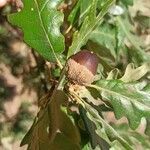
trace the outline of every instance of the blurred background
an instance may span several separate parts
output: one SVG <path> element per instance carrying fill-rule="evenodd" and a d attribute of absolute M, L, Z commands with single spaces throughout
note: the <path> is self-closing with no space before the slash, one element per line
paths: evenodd
<path fill-rule="evenodd" d="M 6 15 L 17 10 L 22 8 L 24 6 L 20 0 L 10 0 L 8 1 L 4 0 L 0 0 L 0 150 L 23 150 L 27 147 L 19 147 L 20 142 L 30 127 L 38 111 L 38 99 L 47 92 L 48 88 L 44 78 L 48 78 L 50 72 L 47 72 L 47 69 L 50 65 L 47 63 L 30 48 L 23 41 L 23 33 L 17 28 L 13 27 L 8 23 Z M 150 0 L 135 0 L 134 5 L 128 8 L 132 17 L 135 21 L 134 26 L 134 32 L 143 39 L 145 45 L 147 50 L 150 50 Z M 113 119 L 110 114 L 108 119 Z"/>
<path fill-rule="evenodd" d="M 34 118 L 38 112 L 37 101 L 46 90 L 44 86 L 45 86 L 44 80 L 45 76 L 45 71 L 44 67 L 45 61 L 41 58 L 30 48 L 23 42 L 23 36 L 22 32 L 18 29 L 11 26 L 7 21 L 6 15 L 19 9 L 23 7 L 21 1 L 10 1 L 6 3 L 0 0 L 0 58 L 0 150 L 21 150 L 26 149 L 25 147 L 21 148 L 19 146 L 21 140 L 25 134 L 30 128 Z"/>

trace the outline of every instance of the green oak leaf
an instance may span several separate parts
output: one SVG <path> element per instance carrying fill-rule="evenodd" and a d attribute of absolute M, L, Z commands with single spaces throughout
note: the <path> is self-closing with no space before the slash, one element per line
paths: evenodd
<path fill-rule="evenodd" d="M 125 141 L 129 141 L 127 142 L 135 148 L 133 149 L 138 149 L 139 146 L 146 150 L 150 149 L 149 137 L 144 134 L 137 131 L 134 131 L 129 128 L 128 124 L 124 123 L 120 124 L 117 124 L 119 125 L 113 124 L 112 123 L 113 128 L 125 139 L 127 140 Z"/>
<path fill-rule="evenodd" d="M 128 118 L 130 126 L 132 129 L 136 129 L 139 125 L 142 117 L 149 117 L 150 115 L 150 94 L 147 92 L 143 90 L 146 85 L 146 83 L 145 82 L 131 83 L 125 83 L 120 80 L 101 80 L 97 82 L 97 85 L 89 85 L 89 86 L 94 88 L 101 92 L 101 95 L 104 101 L 107 101 L 112 104 L 113 109 L 117 119 L 119 119 L 124 116 L 125 116 Z"/>
<path fill-rule="evenodd" d="M 132 5 L 133 5 L 134 0 L 121 0 L 122 2 L 125 6 Z"/>
<path fill-rule="evenodd" d="M 145 63 L 141 66 L 137 68 L 135 68 L 134 64 L 130 63 L 132 64 L 128 64 L 128 67 L 127 65 L 124 75 L 119 79 L 122 80 L 124 82 L 131 82 L 136 81 L 140 79 L 149 72 L 150 72 L 150 64 L 149 63 Z"/>
<path fill-rule="evenodd" d="M 106 142 L 108 143 L 110 147 L 114 146 L 114 142 L 118 142 L 120 144 L 120 148 L 123 149 L 123 148 L 127 150 L 133 150 L 133 149 L 123 137 L 118 134 L 116 130 L 103 119 L 99 114 L 97 110 L 92 107 L 92 106 L 85 102 L 84 101 L 85 106 L 85 110 L 87 110 L 86 115 L 86 116 L 90 121 L 94 123 L 95 127 L 95 134 L 98 135 L 94 137 L 97 138 L 97 141 L 99 136 L 101 139 L 102 140 L 105 140 L 105 144 L 104 141 L 103 141 L 103 145 L 104 143 L 106 146 Z M 102 150 L 105 150 L 106 147 L 102 147 L 101 146 Z"/>
<path fill-rule="evenodd" d="M 72 55 L 74 53 L 78 52 L 83 45 L 87 42 L 92 31 L 99 25 L 100 25 L 104 16 L 107 12 L 110 7 L 114 2 L 114 0 L 107 0 L 104 4 L 101 10 L 98 14 L 97 16 L 97 0 L 93 0 L 91 4 L 90 9 L 88 12 L 88 13 L 83 22 L 79 31 L 77 31 L 74 33 L 72 45 L 70 47 L 68 53 L 68 57 Z"/>
<path fill-rule="evenodd" d="M 74 8 L 69 15 L 68 20 L 72 25 L 73 25 L 78 22 L 79 22 L 80 25 L 84 20 L 90 9 L 91 5 L 91 4 L 93 0 L 79 0 L 75 6 Z M 80 13 L 79 19 L 76 18 L 76 17 L 78 14 L 79 11 Z"/>
<path fill-rule="evenodd" d="M 60 3 L 63 0 L 47 0 L 49 1 L 41 0 L 25 0 L 24 3 L 24 7 L 22 11 L 12 14 L 11 13 L 8 17 L 9 22 L 19 27 L 23 30 L 24 36 L 24 40 L 27 44 L 33 48 L 41 55 L 46 59 L 50 61 L 55 61 L 57 62 L 60 67 L 61 65 L 58 56 L 63 52 L 64 48 L 64 38 L 62 34 L 60 32 L 60 25 L 62 24 L 63 20 L 63 13 L 57 11 L 57 7 Z"/>
<path fill-rule="evenodd" d="M 107 48 L 110 52 L 105 51 L 106 55 L 107 53 L 111 53 L 111 54 L 115 59 L 116 57 L 116 51 L 115 53 L 116 44 L 115 29 L 116 28 L 111 28 L 108 24 L 104 24 L 102 25 L 97 28 L 92 32 L 91 32 L 90 36 L 90 40 L 92 40 L 94 42 L 100 44 L 98 45 L 102 45 Z M 98 50 L 101 51 L 101 50 L 102 49 Z"/>
<path fill-rule="evenodd" d="M 95 132 L 96 128 L 94 123 L 88 118 L 86 114 L 86 110 L 81 107 L 80 109 L 80 113 L 81 117 L 83 120 L 86 130 L 87 131 L 89 135 L 92 148 L 93 149 L 94 149 L 98 146 L 101 147 L 102 150 L 106 150 L 109 149 L 110 146 L 109 145 L 102 136 L 100 136 Z"/>
<path fill-rule="evenodd" d="M 150 118 L 147 118 L 146 122 L 147 120 L 147 123 L 145 133 L 146 134 L 149 136 L 150 139 Z"/>

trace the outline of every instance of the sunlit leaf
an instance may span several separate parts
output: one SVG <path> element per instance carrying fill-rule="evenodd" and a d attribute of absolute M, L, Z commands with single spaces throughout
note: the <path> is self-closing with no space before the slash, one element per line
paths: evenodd
<path fill-rule="evenodd" d="M 82 108 L 80 108 L 80 112 L 81 116 L 83 119 L 85 126 L 86 130 L 87 130 L 89 135 L 92 148 L 94 149 L 98 146 L 101 147 L 102 150 L 106 150 L 109 149 L 110 146 L 109 145 L 105 140 L 105 139 L 102 138 L 104 137 L 98 136 L 99 135 L 95 132 L 96 128 L 95 125 L 86 115 L 86 111 Z"/>
<path fill-rule="evenodd" d="M 127 150 L 133 150 L 131 146 L 127 143 L 127 141 L 122 138 L 106 121 L 102 119 L 102 117 L 98 114 L 97 110 L 96 110 L 91 106 L 89 104 L 85 103 L 85 108 L 87 111 L 87 113 L 86 114 L 89 119 L 95 124 L 96 128 L 95 132 L 96 132 L 97 135 L 103 139 L 111 146 L 112 146 L 115 144 L 112 142 L 117 141 L 121 144 L 122 148 L 123 147 Z"/>
<path fill-rule="evenodd" d="M 23 30 L 24 34 L 24 38 L 25 42 L 31 46 L 33 48 L 41 55 L 46 59 L 52 61 L 56 61 L 61 68 L 61 65 L 59 59 L 59 54 L 63 53 L 64 47 L 64 38 L 60 32 L 60 25 L 62 24 L 63 20 L 63 15 L 61 12 L 57 11 L 57 7 L 61 1 L 62 0 L 51 0 L 47 1 L 43 0 L 26 0 L 22 2 L 24 2 L 24 6 L 23 10 L 14 14 L 12 14 L 8 16 L 8 20 L 14 25 L 18 26 L 19 27 Z"/>
<path fill-rule="evenodd" d="M 150 71 L 150 64 L 148 63 L 146 63 L 141 66 L 137 68 L 134 67 L 134 64 L 129 64 L 126 69 L 125 72 L 125 74 L 121 77 L 120 81 L 121 80 L 125 82 L 129 82 L 136 81 L 143 77 L 145 75 Z"/>
<path fill-rule="evenodd" d="M 92 85 L 90 86 L 101 92 L 102 98 L 106 101 L 110 102 L 112 105 L 117 119 L 119 119 L 124 116 L 125 116 L 128 118 L 129 122 L 131 128 L 136 129 L 140 123 L 142 117 L 149 117 L 150 113 L 150 94 L 145 91 L 141 90 L 146 86 L 145 83 L 125 83 L 119 80 L 102 80 L 98 82 L 97 85 Z"/>
<path fill-rule="evenodd" d="M 127 140 L 125 141 L 129 141 L 127 142 L 135 148 L 133 149 L 138 149 L 138 147 L 143 147 L 143 149 L 150 149 L 149 137 L 141 133 L 131 130 L 128 125 L 124 123 L 124 124 L 117 125 L 113 124 L 114 129 L 123 137 Z"/>
<path fill-rule="evenodd" d="M 92 1 L 93 0 L 79 0 L 74 8 L 70 14 L 68 18 L 68 20 L 72 25 L 78 22 L 80 23 L 78 24 L 81 24 L 85 18 L 90 9 Z M 78 12 L 80 13 L 79 17 L 77 20 L 76 16 Z"/>
<path fill-rule="evenodd" d="M 104 46 L 109 50 L 110 50 L 111 55 L 114 57 L 116 57 L 116 51 L 115 53 L 116 44 L 115 29 L 116 28 L 111 28 L 108 24 L 104 24 L 100 26 L 93 31 L 91 33 L 89 38 L 94 42 L 99 43 L 99 44 Z M 110 53 L 108 52 L 104 51 L 106 52 L 104 53 Z"/>
<path fill-rule="evenodd" d="M 80 31 L 77 31 L 74 33 L 73 42 L 70 48 L 69 49 L 68 56 L 73 55 L 71 54 L 75 53 L 80 50 L 81 46 L 82 46 L 86 43 L 89 38 L 89 36 L 94 29 L 101 23 L 104 16 L 107 12 L 109 8 L 112 4 L 113 2 L 114 4 L 114 0 L 107 0 L 103 6 L 103 7 L 99 14 L 96 16 L 97 0 L 93 0 L 93 3 L 92 1 L 89 13 L 86 18 L 85 18 L 83 23 L 80 29 Z"/>

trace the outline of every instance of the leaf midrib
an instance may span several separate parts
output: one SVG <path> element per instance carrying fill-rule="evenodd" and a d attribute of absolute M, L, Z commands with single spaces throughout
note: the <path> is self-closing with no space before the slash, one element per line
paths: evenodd
<path fill-rule="evenodd" d="M 99 86 L 93 85 L 89 85 L 89 86 L 94 88 L 97 89 L 102 90 L 100 91 L 105 91 L 112 94 L 117 95 L 119 95 L 119 97 L 125 97 L 123 98 L 127 99 L 134 104 L 135 103 L 137 103 L 143 106 L 148 109 L 149 109 L 150 112 L 150 107 L 149 107 L 142 103 L 138 101 L 136 100 L 138 99 L 128 97 L 124 95 L 111 90 L 107 89 L 104 88 Z"/>
<path fill-rule="evenodd" d="M 34 0 L 35 4 L 36 4 L 37 10 L 39 17 L 40 22 L 43 30 L 46 37 L 46 39 L 47 39 L 51 49 L 52 49 L 52 52 L 60 68 L 62 69 L 63 67 L 56 55 L 55 52 L 55 51 L 52 45 L 48 35 L 45 28 L 42 17 L 40 11 L 39 6 L 37 0 Z"/>
<path fill-rule="evenodd" d="M 98 123 L 100 123 L 100 124 L 103 123 L 104 126 L 105 126 L 104 129 L 106 129 L 106 130 L 108 129 L 111 130 L 111 132 L 113 132 L 117 138 L 119 138 L 119 140 L 117 139 L 120 142 L 119 140 L 121 140 L 122 144 L 124 144 L 123 146 L 125 145 L 126 147 L 128 147 L 129 150 L 133 150 L 132 147 L 130 147 L 130 145 L 126 142 L 126 140 L 125 140 L 118 134 L 115 129 L 108 124 L 103 118 L 102 119 L 100 115 L 98 115 L 98 112 L 93 111 L 92 107 L 90 105 L 85 102 L 84 102 L 86 106 L 89 110 L 92 110 L 88 112 L 95 118 L 95 121 L 97 121 Z M 107 131 L 104 131 L 107 132 Z M 92 111 L 92 112 L 91 111 Z M 92 113 L 92 114 L 91 113 Z M 107 133 L 106 133 L 107 134 Z"/>
<path fill-rule="evenodd" d="M 93 31 L 92 34 L 104 35 L 105 36 L 113 40 L 115 40 L 115 38 L 111 35 L 101 31 Z"/>

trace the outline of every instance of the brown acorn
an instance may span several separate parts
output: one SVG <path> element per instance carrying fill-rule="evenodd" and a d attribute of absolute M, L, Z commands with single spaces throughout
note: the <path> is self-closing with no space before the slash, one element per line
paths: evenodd
<path fill-rule="evenodd" d="M 87 50 L 83 50 L 71 56 L 68 60 L 66 65 L 67 67 L 66 75 L 70 82 L 80 85 L 89 84 L 93 82 L 94 80 L 95 75 L 97 70 L 98 64 L 98 57 L 92 52 Z"/>

